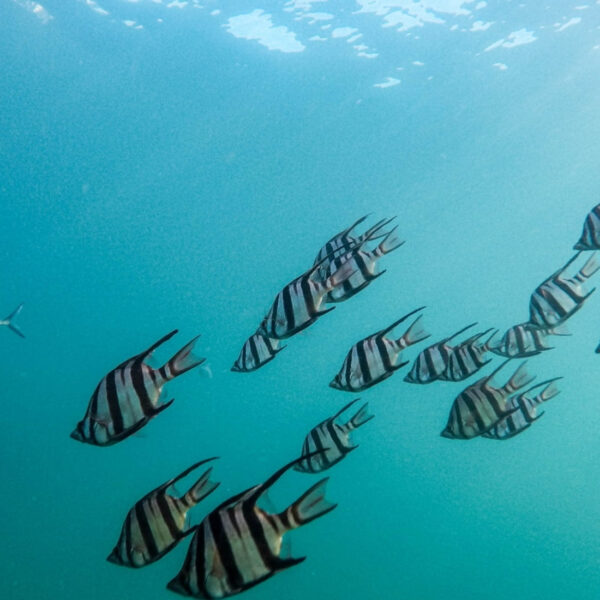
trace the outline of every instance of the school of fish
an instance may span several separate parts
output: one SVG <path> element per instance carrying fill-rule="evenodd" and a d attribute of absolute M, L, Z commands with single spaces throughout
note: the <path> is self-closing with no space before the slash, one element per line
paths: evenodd
<path fill-rule="evenodd" d="M 324 498 L 328 476 L 319 481 L 281 512 L 270 512 L 258 505 L 260 498 L 290 469 L 313 475 L 331 468 L 358 447 L 351 439 L 353 431 L 373 418 L 365 402 L 351 417 L 341 418 L 358 401 L 356 397 L 307 433 L 299 455 L 263 481 L 225 500 L 196 526 L 190 526 L 188 513 L 220 485 L 210 480 L 213 467 L 209 467 L 181 497 L 174 490 L 175 484 L 217 457 L 201 460 L 141 497 L 126 514 L 118 539 L 107 560 L 116 565 L 140 568 L 159 560 L 186 537 L 192 535 L 184 563 L 166 587 L 177 594 L 199 598 L 222 598 L 242 592 L 305 560 L 282 555 L 284 534 L 330 512 L 337 506 Z M 564 323 L 579 310 L 596 288 L 589 288 L 588 281 L 600 268 L 596 250 L 600 250 L 600 203 L 586 216 L 581 237 L 573 247 L 578 252 L 531 293 L 528 322 L 513 325 L 498 338 L 499 331 L 490 327 L 459 342 L 455 340 L 477 324 L 472 323 L 419 351 L 403 381 L 423 385 L 438 381 L 460 382 L 472 376 L 498 355 L 506 359 L 490 373 L 461 390 L 454 399 L 441 437 L 466 440 L 478 437 L 503 441 L 522 433 L 544 414 L 538 407 L 558 394 L 557 377 L 535 384 L 523 360 L 502 385 L 494 381 L 512 359 L 524 359 L 552 349 L 551 337 L 569 335 Z M 254 333 L 248 338 L 230 370 L 247 374 L 271 362 L 285 346 L 280 343 L 306 328 L 336 307 L 325 305 L 345 302 L 385 273 L 377 265 L 384 256 L 403 245 L 394 228 L 386 229 L 393 219 L 382 219 L 359 236 L 353 231 L 367 219 L 366 215 L 330 239 L 318 252 L 312 266 L 281 289 Z M 132 435 L 173 403 L 164 397 L 164 384 L 205 362 L 193 352 L 198 336 L 190 341 L 160 368 L 151 367 L 147 361 L 155 349 L 176 335 L 175 329 L 140 353 L 124 361 L 101 378 L 90 399 L 85 413 L 70 435 L 74 440 L 97 446 L 113 445 Z M 431 336 L 422 326 L 422 306 L 353 344 L 329 385 L 336 390 L 357 393 L 375 386 L 409 364 L 402 353 Z M 15 320 L 23 307 L 22 303 L 0 323 L 24 338 Z M 394 329 L 414 317 L 400 337 L 393 335 Z M 593 252 L 578 269 L 574 266 L 588 250 Z"/>

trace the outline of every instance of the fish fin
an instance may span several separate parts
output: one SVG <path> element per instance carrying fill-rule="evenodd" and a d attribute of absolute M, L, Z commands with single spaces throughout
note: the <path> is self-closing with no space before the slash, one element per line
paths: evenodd
<path fill-rule="evenodd" d="M 23 308 L 24 304 L 22 303 L 9 315 L 4 319 L 4 324 L 8 325 L 8 328 L 20 337 L 25 338 L 25 335 L 14 321 Z"/>
<path fill-rule="evenodd" d="M 419 315 L 415 321 L 411 324 L 407 330 L 396 342 L 402 349 L 419 342 L 431 336 L 431 334 L 427 333 L 420 321 L 423 315 Z"/>
<path fill-rule="evenodd" d="M 399 239 L 395 233 L 397 229 L 397 225 L 391 230 L 389 231 L 385 237 L 379 244 L 377 247 L 377 250 L 380 255 L 384 255 L 389 253 L 403 245 L 405 241 Z"/>
<path fill-rule="evenodd" d="M 220 484 L 219 482 L 215 482 L 208 480 L 212 470 L 212 467 L 207 470 L 193 486 L 189 490 L 185 495 L 183 499 L 188 506 L 193 506 L 199 503 L 204 498 L 214 491 Z"/>
<path fill-rule="evenodd" d="M 353 269 L 351 261 L 346 261 L 330 276 L 324 281 L 323 285 L 326 290 L 329 291 L 342 284 L 356 273 L 356 269 Z"/>
<path fill-rule="evenodd" d="M 588 278 L 590 277 L 600 269 L 600 262 L 598 259 L 598 252 L 593 252 L 589 259 L 586 262 L 579 272 L 583 277 Z"/>
<path fill-rule="evenodd" d="M 548 334 L 552 335 L 563 336 L 570 336 L 572 335 L 569 330 L 565 322 L 556 325 L 546 330 Z"/>
<path fill-rule="evenodd" d="M 397 370 L 409 364 L 410 361 L 403 361 L 396 365 L 393 365 L 392 368 L 392 372 Z M 387 375 L 387 376 L 391 375 L 391 373 L 390 371 Z"/>
<path fill-rule="evenodd" d="M 379 221 L 365 232 L 360 238 L 361 245 L 366 242 L 374 240 L 382 237 L 388 235 L 386 232 L 380 232 L 381 229 L 393 221 L 396 217 L 395 216 L 389 219 L 383 219 Z"/>
<path fill-rule="evenodd" d="M 334 420 L 336 419 L 351 406 L 361 399 L 360 398 L 356 398 L 348 403 L 335 414 L 331 419 Z"/>
<path fill-rule="evenodd" d="M 443 344 L 448 342 L 459 335 L 463 333 L 467 330 L 473 327 L 479 323 L 475 322 L 464 327 L 453 334 L 443 340 Z"/>
<path fill-rule="evenodd" d="M 408 313 L 396 321 L 386 328 L 383 329 L 373 335 L 384 335 L 388 333 L 401 323 L 411 316 L 427 307 L 423 306 Z M 368 337 L 374 337 L 370 336 Z"/>
<path fill-rule="evenodd" d="M 535 376 L 531 376 L 527 373 L 526 368 L 526 361 L 524 361 L 517 369 L 513 374 L 505 386 L 508 387 L 512 390 L 517 390 L 527 385 L 532 382 L 535 378 Z"/>
<path fill-rule="evenodd" d="M 353 417 L 348 421 L 347 425 L 350 425 L 353 430 L 363 425 L 376 416 L 368 413 L 368 403 L 365 403 Z"/>
<path fill-rule="evenodd" d="M 178 332 L 177 328 L 166 335 L 156 342 L 146 350 L 139 355 L 145 358 L 149 356 L 154 350 L 167 341 Z"/>
<path fill-rule="evenodd" d="M 174 398 L 172 398 L 172 399 L 157 406 L 151 416 L 153 417 L 157 415 L 166 409 L 174 402 Z"/>
<path fill-rule="evenodd" d="M 174 355 L 166 364 L 163 368 L 167 374 L 167 378 L 171 379 L 178 376 L 195 367 L 203 363 L 207 359 L 194 355 L 192 351 L 195 344 L 200 336 L 196 336 L 185 346 Z"/>
<path fill-rule="evenodd" d="M 325 498 L 325 488 L 329 479 L 328 477 L 323 479 L 313 486 L 308 490 L 288 508 L 285 512 L 293 517 L 290 521 L 296 523 L 296 527 L 303 525 L 333 510 L 338 505 L 328 502 Z"/>
<path fill-rule="evenodd" d="M 321 316 L 329 312 L 330 312 L 336 308 L 335 306 L 324 309 L 323 309 L 316 312 L 317 317 L 318 316 Z M 297 332 L 298 332 L 301 330 L 299 329 Z"/>

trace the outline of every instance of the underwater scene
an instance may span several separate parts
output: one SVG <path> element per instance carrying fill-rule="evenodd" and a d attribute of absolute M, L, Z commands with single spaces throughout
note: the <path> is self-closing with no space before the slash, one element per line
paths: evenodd
<path fill-rule="evenodd" d="M 0 338 L 2 393 L 0 597 L 8 600 L 222 598 L 242 594 L 243 599 L 598 600 L 600 596 L 600 309 L 600 61 L 600 0 L 281 0 L 5 0 L 0 3 L 0 223 L 1 247 Z"/>

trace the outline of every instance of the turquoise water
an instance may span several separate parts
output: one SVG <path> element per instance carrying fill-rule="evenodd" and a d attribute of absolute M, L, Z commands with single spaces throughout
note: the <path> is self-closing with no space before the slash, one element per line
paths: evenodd
<path fill-rule="evenodd" d="M 26 303 L 18 319 L 26 340 L 0 327 L 3 391 L 0 595 L 12 599 L 176 598 L 164 588 L 183 562 L 187 540 L 157 564 L 135 571 L 106 563 L 128 509 L 142 495 L 196 461 L 218 454 L 213 476 L 222 486 L 191 513 L 194 524 L 225 498 L 263 480 L 298 454 L 307 431 L 354 397 L 327 387 L 351 344 L 425 304 L 424 325 L 436 341 L 473 321 L 503 329 L 527 319 L 530 292 L 570 257 L 587 212 L 599 201 L 600 78 L 600 8 L 599 4 L 433 1 L 414 2 L 412 28 L 405 2 L 192 2 L 8 0 L 0 6 L 0 179 L 2 271 L 1 313 Z M 525 433 L 507 442 L 447 440 L 439 436 L 461 384 L 408 385 L 400 373 L 361 394 L 376 417 L 354 435 L 361 447 L 329 472 L 328 498 L 340 505 L 332 513 L 291 534 L 293 556 L 308 556 L 304 563 L 247 592 L 244 598 L 354 598 L 584 600 L 600 598 L 598 356 L 593 353 L 600 336 L 599 293 L 568 323 L 573 336 L 556 339 L 556 349 L 529 360 L 528 367 L 539 381 L 561 375 L 561 394 L 545 406 L 546 415 Z M 388 273 L 295 338 L 271 364 L 248 376 L 228 371 L 246 338 L 254 331 L 280 287 L 309 267 L 325 240 L 369 211 L 373 221 L 395 214 L 405 246 L 381 260 Z M 196 370 L 167 385 L 175 404 L 136 435 L 105 449 L 77 443 L 69 437 L 100 378 L 124 359 L 141 351 L 175 327 L 181 332 L 156 354 L 162 362 L 200 332 L 198 350 L 212 370 Z M 290 471 L 270 494 L 277 507 L 284 507 L 318 479 Z M 239 17 L 257 9 L 286 31 L 263 30 L 261 41 L 246 38 Z M 400 11 L 406 30 L 382 25 Z M 412 360 L 421 347 L 405 352 Z"/>

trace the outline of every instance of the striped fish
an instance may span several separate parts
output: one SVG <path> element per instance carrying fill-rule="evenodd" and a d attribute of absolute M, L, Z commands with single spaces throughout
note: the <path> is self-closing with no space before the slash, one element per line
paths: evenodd
<path fill-rule="evenodd" d="M 452 335 L 432 345 L 422 351 L 415 360 L 409 374 L 405 376 L 404 381 L 409 383 L 422 384 L 430 383 L 436 380 L 443 374 L 446 369 L 450 354 L 454 348 L 448 344 L 452 339 L 463 333 L 468 329 L 476 325 L 476 323 L 472 323 L 458 331 Z"/>
<path fill-rule="evenodd" d="M 12 331 L 19 336 L 24 338 L 25 336 L 21 330 L 15 322 L 16 317 L 18 316 L 22 309 L 24 305 L 20 304 L 14 311 L 2 320 L 0 320 L 0 326 L 6 326 Z"/>
<path fill-rule="evenodd" d="M 255 333 L 246 341 L 235 363 L 230 370 L 234 372 L 250 372 L 256 370 L 272 360 L 278 352 L 285 348 L 285 346 L 280 346 L 280 340 L 267 337 L 259 333 Z"/>
<path fill-rule="evenodd" d="M 587 214 L 584 224 L 583 231 L 578 241 L 574 246 L 574 249 L 582 251 L 591 250 L 600 250 L 600 204 L 598 204 Z"/>
<path fill-rule="evenodd" d="M 117 543 L 107 560 L 118 565 L 136 568 L 142 567 L 156 561 L 166 554 L 186 536 L 193 532 L 195 528 L 185 529 L 188 511 L 216 489 L 220 485 L 209 480 L 209 476 L 212 469 L 208 469 L 183 497 L 172 496 L 168 491 L 175 483 L 203 464 L 216 458 L 212 458 L 196 463 L 176 477 L 166 482 L 147 494 L 135 504 L 126 517 Z"/>
<path fill-rule="evenodd" d="M 562 378 L 558 377 L 538 384 L 525 392 L 514 396 L 509 399 L 508 405 L 519 409 L 502 419 L 493 427 L 488 431 L 482 435 L 487 438 L 499 440 L 503 440 L 508 439 L 517 435 L 529 427 L 535 421 L 541 417 L 544 413 L 538 413 L 537 408 L 540 404 L 549 400 L 561 392 L 553 383 Z M 544 389 L 532 398 L 528 395 L 535 389 L 542 387 L 545 386 Z"/>
<path fill-rule="evenodd" d="M 587 281 L 600 267 L 596 253 L 591 256 L 580 270 L 571 278 L 565 278 L 565 270 L 579 257 L 579 252 L 573 257 L 565 265 L 542 283 L 533 293 L 530 300 L 530 322 L 541 327 L 553 327 L 569 318 L 582 307 L 584 302 L 596 289 L 588 291 L 585 285 Z"/>
<path fill-rule="evenodd" d="M 486 359 L 485 356 L 490 349 L 488 345 L 496 330 L 484 344 L 478 343 L 481 338 L 492 330 L 492 328 L 471 337 L 452 349 L 449 354 L 446 367 L 443 373 L 438 376 L 440 380 L 457 382 L 465 379 L 469 377 L 491 361 L 491 359 Z"/>
<path fill-rule="evenodd" d="M 536 355 L 546 350 L 553 349 L 553 347 L 548 345 L 548 338 L 552 335 L 559 335 L 564 336 L 569 334 L 564 325 L 559 325 L 552 328 L 542 328 L 527 322 L 510 327 L 503 335 L 499 342 L 495 343 L 489 342 L 488 345 L 490 351 L 496 354 L 510 358 L 524 358 Z"/>
<path fill-rule="evenodd" d="M 319 263 L 285 286 L 277 295 L 269 311 L 256 332 L 269 338 L 283 339 L 291 336 L 301 331 L 313 323 L 321 316 L 336 308 L 321 309 L 325 295 L 353 275 L 351 264 L 344 266 L 323 282 L 312 279 L 319 267 Z"/>
<path fill-rule="evenodd" d="M 401 352 L 409 346 L 425 339 L 430 336 L 422 327 L 420 321 L 422 314 L 414 321 L 403 335 L 396 340 L 385 337 L 389 332 L 405 320 L 426 307 L 421 307 L 404 316 L 388 327 L 354 344 L 348 353 L 339 372 L 330 383 L 330 387 L 344 391 L 355 392 L 364 390 L 380 382 L 389 377 L 397 370 L 406 365 L 409 361 L 399 362 Z"/>
<path fill-rule="evenodd" d="M 302 454 L 303 460 L 295 465 L 294 469 L 301 472 L 314 473 L 323 471 L 331 467 L 343 459 L 347 454 L 358 446 L 351 443 L 350 436 L 351 432 L 372 419 L 374 415 L 368 414 L 368 403 L 365 403 L 355 415 L 345 423 L 341 424 L 335 422 L 337 418 L 359 399 L 355 399 L 346 405 L 333 416 L 325 420 L 311 430 L 303 443 Z"/>
<path fill-rule="evenodd" d="M 197 357 L 191 352 L 198 337 L 192 340 L 162 367 L 155 369 L 145 362 L 153 351 L 176 334 L 175 329 L 145 351 L 125 361 L 102 378 L 91 398 L 85 415 L 70 436 L 79 441 L 99 446 L 105 446 L 119 442 L 137 431 L 151 419 L 171 405 L 174 399 L 161 403 L 163 386 L 168 381 L 201 364 L 206 359 Z"/>
<path fill-rule="evenodd" d="M 505 385 L 498 388 L 491 385 L 491 380 L 510 359 L 503 363 L 488 376 L 479 380 L 462 391 L 453 402 L 446 428 L 441 432 L 441 436 L 453 439 L 471 439 L 488 431 L 502 419 L 515 412 L 519 409 L 509 405 L 506 400 L 512 394 L 530 383 L 534 379 L 527 374 L 524 363 L 519 367 Z"/>
<path fill-rule="evenodd" d="M 376 272 L 377 261 L 405 243 L 393 234 L 398 227 L 394 227 L 384 238 L 373 251 L 363 249 L 361 244 L 351 251 L 330 261 L 326 274 L 329 277 L 344 265 L 351 264 L 355 273 L 349 278 L 344 281 L 342 285 L 327 293 L 326 302 L 332 303 L 345 301 L 366 287 L 375 279 L 382 275 L 385 271 Z"/>
<path fill-rule="evenodd" d="M 324 499 L 325 488 L 328 478 L 323 479 L 313 486 L 285 510 L 278 514 L 268 512 L 257 505 L 262 496 L 285 472 L 303 459 L 297 459 L 277 471 L 265 482 L 227 500 L 208 515 L 198 527 L 192 540 L 184 563 L 180 571 L 167 585 L 168 589 L 183 595 L 199 598 L 222 598 L 242 592 L 264 581 L 279 572 L 302 562 L 305 558 L 282 558 L 282 539 L 285 533 L 301 526 L 333 510 L 337 506 Z"/>
<path fill-rule="evenodd" d="M 352 230 L 367 219 L 369 215 L 365 215 L 350 226 L 334 236 L 320 249 L 314 261 L 313 266 L 321 266 L 324 272 L 328 266 L 328 261 L 332 260 L 342 255 L 359 246 L 366 241 L 385 235 L 378 233 L 380 229 L 394 219 L 383 219 L 370 228 L 363 234 L 357 237 L 352 236 Z"/>

